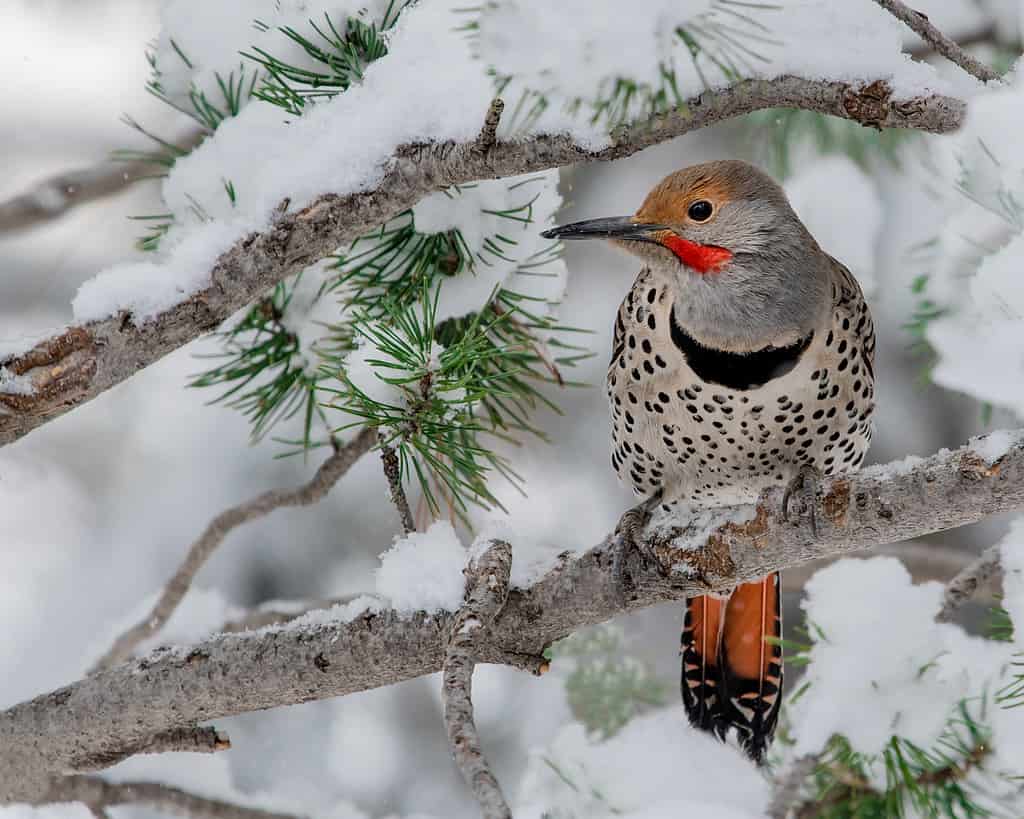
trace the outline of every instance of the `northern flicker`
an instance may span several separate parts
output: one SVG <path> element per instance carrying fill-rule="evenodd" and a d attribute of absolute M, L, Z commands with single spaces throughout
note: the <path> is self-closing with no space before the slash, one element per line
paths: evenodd
<path fill-rule="evenodd" d="M 860 288 L 848 269 L 822 250 L 793 211 L 782 189 L 770 177 L 743 161 L 718 161 L 685 168 L 666 177 L 650 192 L 635 216 L 598 219 L 557 227 L 544 235 L 566 239 L 606 238 L 640 258 L 644 264 L 618 312 L 606 385 L 612 412 L 612 467 L 636 494 L 670 504 L 714 505 L 750 502 L 768 485 L 801 483 L 807 475 L 829 475 L 859 467 L 872 437 L 874 333 L 872 321 Z M 761 762 L 774 733 L 781 701 L 782 671 L 781 632 L 780 579 L 777 573 L 722 594 L 687 599 L 682 630 L 682 699 L 691 723 L 724 739 L 732 733 L 753 760 Z"/>

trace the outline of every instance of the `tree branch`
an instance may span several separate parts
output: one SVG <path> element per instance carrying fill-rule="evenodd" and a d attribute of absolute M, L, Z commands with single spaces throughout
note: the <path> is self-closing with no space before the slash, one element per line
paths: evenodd
<path fill-rule="evenodd" d="M 1000 75 L 969 54 L 932 24 L 926 15 L 908 7 L 900 0 L 874 0 L 883 8 L 910 28 L 924 40 L 932 45 L 937 52 L 982 82 L 987 82 L 999 79 Z"/>
<path fill-rule="evenodd" d="M 1024 432 L 1006 454 L 989 464 L 971 445 L 922 459 L 911 468 L 877 468 L 824 480 L 815 499 L 818 537 L 813 537 L 806 517 L 787 523 L 779 515 L 782 486 L 765 491 L 756 505 L 700 510 L 693 519 L 679 517 L 666 528 L 645 533 L 640 549 L 627 549 L 612 536 L 581 555 L 567 556 L 527 590 L 513 589 L 477 654 L 477 661 L 506 663 L 541 672 L 544 648 L 581 627 L 654 604 L 718 590 L 812 560 L 938 532 L 1024 506 Z M 367 690 L 440 670 L 454 616 L 446 612 L 405 616 L 373 606 L 362 614 L 340 621 L 213 637 L 187 650 L 165 650 L 99 673 L 0 712 L 0 803 L 30 800 L 49 787 L 51 776 L 75 768 L 75 760 L 133 747 L 156 734 L 224 716 Z"/>
<path fill-rule="evenodd" d="M 277 509 L 311 505 L 321 500 L 361 456 L 371 449 L 376 439 L 376 432 L 365 427 L 351 442 L 338 448 L 320 467 L 310 481 L 298 488 L 290 490 L 271 490 L 221 513 L 210 522 L 202 534 L 191 546 L 183 562 L 168 582 L 152 610 L 146 617 L 122 634 L 92 668 L 91 673 L 111 666 L 127 658 L 140 643 L 155 634 L 166 624 L 185 596 L 195 576 L 217 548 L 232 530 L 248 522 L 264 517 Z"/>
<path fill-rule="evenodd" d="M 1001 560 L 1001 544 L 996 544 L 988 548 L 971 563 L 950 580 L 946 586 L 943 605 L 936 617 L 939 622 L 949 622 L 963 604 L 974 597 L 978 589 L 1002 577 Z"/>
<path fill-rule="evenodd" d="M 126 161 L 108 159 L 94 165 L 60 173 L 37 182 L 29 189 L 0 203 L 0 235 L 40 224 L 57 218 L 76 206 L 111 196 L 140 181 L 153 178 L 155 166 L 153 161 L 145 159 Z M 184 151 L 191 149 L 207 135 L 203 130 L 184 134 L 178 142 Z"/>
<path fill-rule="evenodd" d="M 105 808 L 128 804 L 147 804 L 170 813 L 202 819 L 299 819 L 291 814 L 285 814 L 247 807 L 195 795 L 179 789 L 156 782 L 132 782 L 116 783 L 92 776 L 68 776 L 59 779 L 45 792 L 29 803 L 36 806 L 58 803 L 83 802 L 95 816 L 106 816 Z"/>
<path fill-rule="evenodd" d="M 964 102 L 940 95 L 898 99 L 883 80 L 860 86 L 786 76 L 770 80 L 744 80 L 719 91 L 706 91 L 675 111 L 614 130 L 609 147 L 596 150 L 564 135 L 545 135 L 519 140 L 500 140 L 484 151 L 477 142 L 408 145 L 399 149 L 388 162 L 377 188 L 356 193 L 321 195 L 300 209 L 280 214 L 266 231 L 248 235 L 220 257 L 211 270 L 211 285 L 142 324 L 126 313 L 65 329 L 22 353 L 0 358 L 0 367 L 21 378 L 17 391 L 0 389 L 0 446 L 15 441 L 40 425 L 93 398 L 186 343 L 211 330 L 279 282 L 328 255 L 347 242 L 379 226 L 435 190 L 480 179 L 497 178 L 588 161 L 604 161 L 625 157 L 670 138 L 757 110 L 776 107 L 795 107 L 841 117 L 872 127 L 912 128 L 937 133 L 954 131 L 964 118 Z"/>
<path fill-rule="evenodd" d="M 513 819 L 510 809 L 482 750 L 474 719 L 471 695 L 472 679 L 478 645 L 506 602 L 509 592 L 512 551 L 508 543 L 496 540 L 491 542 L 485 552 L 466 569 L 467 577 L 465 603 L 452 622 L 449 642 L 444 661 L 442 695 L 448 737 L 454 760 L 477 799 L 484 819 Z"/>
<path fill-rule="evenodd" d="M 381 456 L 384 474 L 387 480 L 391 499 L 399 514 L 404 533 L 407 535 L 416 530 L 416 525 L 402 484 L 399 460 L 393 448 L 385 443 L 382 435 L 380 440 Z"/>

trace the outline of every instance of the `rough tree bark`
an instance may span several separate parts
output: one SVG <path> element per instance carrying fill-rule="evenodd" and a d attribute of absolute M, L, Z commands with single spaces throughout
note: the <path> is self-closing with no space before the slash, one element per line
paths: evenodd
<path fill-rule="evenodd" d="M 207 332 L 278 283 L 405 210 L 432 191 L 473 180 L 502 177 L 583 162 L 621 158 L 668 139 L 746 113 L 771 107 L 795 107 L 849 119 L 871 127 L 910 128 L 937 133 L 953 131 L 961 124 L 966 106 L 959 100 L 939 95 L 898 99 L 883 80 L 859 86 L 785 76 L 770 80 L 744 80 L 722 90 L 705 92 L 673 112 L 615 130 L 609 147 L 592 151 L 565 136 L 539 136 L 521 140 L 496 141 L 490 115 L 478 140 L 472 142 L 411 145 L 398 149 L 376 189 L 343 195 L 327 193 L 291 212 L 285 202 L 280 216 L 264 232 L 249 234 L 219 258 L 210 273 L 211 285 L 149 321 L 138 325 L 128 313 L 67 328 L 20 353 L 0 358 L 0 446 L 8 444 L 70 409 L 92 399 L 167 354 Z M 20 376 L 18 391 L 3 390 L 4 375 Z"/>
<path fill-rule="evenodd" d="M 631 548 L 612 536 L 583 554 L 566 558 L 528 589 L 513 589 L 476 656 L 478 661 L 504 663 L 539 672 L 544 667 L 543 648 L 581 627 L 660 602 L 715 590 L 815 559 L 929 534 L 1024 506 L 1024 447 L 1019 440 L 996 462 L 987 462 L 973 446 L 939 452 L 910 468 L 876 469 L 823 481 L 816 502 L 817 536 L 813 536 L 808 516 L 786 523 L 780 518 L 781 487 L 766 491 L 754 506 L 699 511 L 693 520 L 680 515 L 645 533 L 639 548 Z M 406 617 L 373 606 L 350 621 L 288 626 L 257 632 L 216 636 L 185 651 L 168 650 L 101 672 L 0 713 L 0 803 L 38 800 L 40 791 L 54 787 L 54 775 L 103 767 L 154 736 L 223 716 L 351 693 L 438 671 L 442 666 L 454 617 L 452 612 Z"/>

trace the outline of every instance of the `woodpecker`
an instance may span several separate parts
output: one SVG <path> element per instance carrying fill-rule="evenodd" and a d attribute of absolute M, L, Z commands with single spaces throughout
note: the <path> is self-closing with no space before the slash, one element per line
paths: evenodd
<path fill-rule="evenodd" d="M 688 167 L 666 176 L 649 194 L 634 216 L 595 219 L 556 227 L 543 235 L 564 240 L 603 238 L 641 259 L 642 267 L 618 311 L 606 384 L 612 413 L 612 467 L 637 494 L 664 504 L 715 505 L 752 502 L 770 484 L 800 485 L 808 480 L 857 468 L 865 456 L 872 435 L 874 331 L 869 310 L 858 283 L 846 267 L 822 250 L 792 209 L 780 185 L 755 167 L 742 161 L 718 161 Z M 724 740 L 733 735 L 752 760 L 762 764 L 778 719 L 782 690 L 781 616 L 781 580 L 777 572 L 758 581 L 738 585 L 730 593 L 687 598 L 682 629 L 681 696 L 691 724 Z"/>

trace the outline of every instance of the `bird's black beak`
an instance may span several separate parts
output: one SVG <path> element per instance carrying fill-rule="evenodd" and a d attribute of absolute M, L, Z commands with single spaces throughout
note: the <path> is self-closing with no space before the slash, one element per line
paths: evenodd
<path fill-rule="evenodd" d="M 668 226 L 635 222 L 632 217 L 610 217 L 582 221 L 553 228 L 542 232 L 541 236 L 550 239 L 575 240 L 584 239 L 616 239 L 662 243 L 654 235 L 666 230 Z"/>

